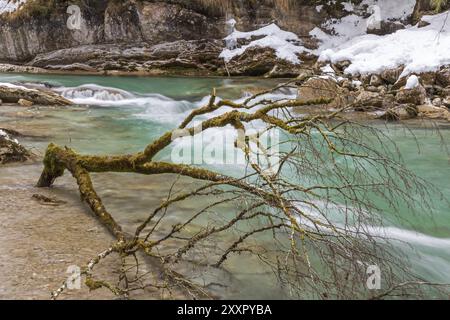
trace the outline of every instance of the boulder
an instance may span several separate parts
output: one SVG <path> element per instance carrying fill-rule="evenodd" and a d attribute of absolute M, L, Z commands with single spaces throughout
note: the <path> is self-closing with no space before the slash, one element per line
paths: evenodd
<path fill-rule="evenodd" d="M 25 99 L 19 99 L 18 102 L 19 105 L 26 107 L 31 107 L 33 104 L 34 103 L 30 101 Z"/>
<path fill-rule="evenodd" d="M 385 35 L 393 33 L 399 30 L 405 29 L 405 27 L 402 23 L 398 22 L 386 21 L 381 21 L 380 28 L 368 28 L 367 31 L 368 34 L 383 35 Z"/>
<path fill-rule="evenodd" d="M 383 85 L 383 81 L 381 77 L 378 75 L 372 75 L 370 79 L 370 83 L 369 81 L 370 86 L 374 86 L 377 87 Z"/>
<path fill-rule="evenodd" d="M 32 158 L 32 154 L 25 148 L 21 145 L 20 145 L 18 141 L 14 139 L 5 131 L 0 129 L 0 164 L 4 164 L 16 162 L 24 162 Z"/>
<path fill-rule="evenodd" d="M 355 110 L 360 111 L 370 111 L 376 109 L 381 109 L 384 107 L 385 103 L 385 99 L 389 97 L 385 96 L 384 97 L 377 92 L 373 92 L 364 90 L 361 90 L 357 96 L 356 98 L 355 105 Z"/>
<path fill-rule="evenodd" d="M 449 121 L 450 121 L 450 111 L 446 108 L 441 106 L 427 105 L 421 105 L 417 107 L 417 108 L 419 115 L 427 118 L 434 119 L 443 119 Z"/>
<path fill-rule="evenodd" d="M 417 106 L 409 104 L 404 104 L 402 105 L 398 105 L 388 109 L 386 111 L 380 118 L 380 119 L 384 119 L 390 121 L 395 121 L 406 120 L 411 119 L 417 117 L 418 113 Z"/>
<path fill-rule="evenodd" d="M 304 102 L 308 101 L 319 100 L 332 100 L 329 104 L 331 106 L 337 107 L 342 105 L 348 102 L 349 97 L 349 93 L 346 89 L 339 86 L 337 82 L 333 79 L 328 77 L 315 77 L 309 79 L 299 87 L 298 92 L 298 97 L 297 99 Z"/>
<path fill-rule="evenodd" d="M 420 76 L 421 83 L 425 86 L 431 86 L 435 85 L 437 77 L 437 74 L 434 72 L 424 72 L 426 73 L 421 73 Z"/>
<path fill-rule="evenodd" d="M 419 105 L 424 104 L 426 97 L 427 97 L 425 88 L 421 85 L 418 85 L 417 87 L 410 89 L 406 89 L 404 88 L 398 91 L 395 98 L 397 103 L 402 104 L 408 104 Z"/>
<path fill-rule="evenodd" d="M 9 86 L 0 85 L 0 98 L 3 102 L 10 103 L 19 103 L 21 100 L 22 105 L 29 106 L 30 103 L 40 105 L 72 105 L 72 102 L 61 96 L 53 92 L 46 90 L 30 89 L 22 86 L 8 85 Z"/>
<path fill-rule="evenodd" d="M 402 66 L 400 67 L 391 69 L 387 69 L 383 71 L 380 75 L 381 79 L 382 79 L 389 84 L 395 84 L 398 80 L 404 69 L 404 67 Z"/>
<path fill-rule="evenodd" d="M 450 96 L 447 97 L 443 99 L 442 100 L 442 105 L 448 108 L 450 108 Z"/>
<path fill-rule="evenodd" d="M 450 66 L 439 71 L 436 75 L 436 82 L 442 86 L 445 87 L 450 86 Z"/>
<path fill-rule="evenodd" d="M 340 61 L 333 63 L 334 68 L 335 68 L 342 72 L 348 67 L 351 65 L 351 61 L 347 60 L 344 60 Z"/>

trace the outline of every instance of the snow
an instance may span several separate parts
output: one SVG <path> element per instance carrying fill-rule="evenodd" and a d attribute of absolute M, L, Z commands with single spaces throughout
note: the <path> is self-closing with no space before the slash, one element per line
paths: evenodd
<path fill-rule="evenodd" d="M 11 139 L 9 135 L 4 131 L 0 129 L 0 137 L 2 137 L 7 140 L 10 141 L 15 142 L 13 143 L 19 144 L 18 140 L 16 139 Z"/>
<path fill-rule="evenodd" d="M 422 27 L 405 25 L 405 29 L 383 36 L 367 34 L 368 29 L 378 28 L 382 20 L 395 23 L 404 22 L 412 14 L 416 0 L 363 0 L 359 5 L 349 0 L 342 3 L 344 9 L 348 14 L 340 19 L 329 19 L 319 27 L 314 28 L 309 34 L 319 41 L 318 49 L 312 50 L 303 47 L 302 42 L 296 34 L 280 29 L 275 23 L 250 32 L 242 32 L 235 30 L 225 39 L 227 46 L 219 56 L 227 62 L 244 53 L 246 49 L 254 47 L 264 47 L 274 49 L 278 58 L 296 64 L 301 64 L 298 54 L 305 52 L 317 55 L 320 61 L 334 63 L 345 60 L 350 60 L 350 65 L 344 72 L 351 75 L 372 74 L 378 74 L 385 70 L 405 66 L 404 71 L 401 77 L 431 71 L 435 71 L 444 65 L 450 64 L 450 19 L 447 12 L 432 16 L 426 16 L 421 19 L 428 22 L 430 26 Z M 248 40 L 245 45 L 239 45 L 243 39 Z M 323 6 L 316 6 L 317 11 L 323 10 Z"/>
<path fill-rule="evenodd" d="M 250 32 L 241 32 L 236 30 L 224 39 L 228 43 L 237 43 L 241 39 L 250 40 L 253 38 L 259 38 L 252 41 L 248 44 L 235 48 L 225 48 L 219 56 L 228 62 L 235 57 L 241 55 L 249 48 L 259 47 L 266 48 L 271 48 L 275 51 L 277 58 L 288 61 L 294 64 L 298 64 L 302 61 L 297 57 L 299 53 L 310 51 L 301 45 L 302 42 L 296 34 L 282 30 L 276 24 L 272 24 Z"/>
<path fill-rule="evenodd" d="M 420 85 L 419 81 L 419 78 L 415 75 L 411 75 L 407 80 L 407 82 L 405 86 L 405 89 L 413 89 Z"/>
<path fill-rule="evenodd" d="M 348 2 L 343 2 L 342 5 L 344 6 L 344 10 L 348 12 L 353 12 L 354 10 L 354 5 L 352 3 Z"/>
<path fill-rule="evenodd" d="M 315 37 L 321 42 L 319 49 L 314 52 L 319 55 L 323 50 L 331 48 L 336 48 L 359 36 L 366 35 L 368 27 L 376 27 L 381 20 L 405 20 L 413 11 L 415 4 L 415 0 L 399 0 L 395 1 L 389 0 L 364 0 L 361 4 L 357 6 L 348 2 L 343 3 L 344 7 L 350 14 L 340 19 L 331 19 L 325 22 L 320 28 L 316 27 L 309 34 Z M 368 17 L 364 19 L 364 15 L 368 12 L 372 14 Z M 324 32 L 324 30 L 329 32 Z"/>
<path fill-rule="evenodd" d="M 6 13 L 10 13 L 16 11 L 20 6 L 24 4 L 27 0 L 0 0 L 0 14 Z"/>
<path fill-rule="evenodd" d="M 360 5 L 377 6 L 380 8 L 381 19 L 386 20 L 397 19 L 404 20 L 413 12 L 416 0 L 395 0 L 397 1 L 389 0 L 364 0 Z"/>
<path fill-rule="evenodd" d="M 385 36 L 367 35 L 358 36 L 345 43 L 333 48 L 325 49 L 320 53 L 319 60 L 335 62 L 349 60 L 352 64 L 344 71 L 349 75 L 381 73 L 384 70 L 398 67 L 403 65 L 405 68 L 401 76 L 406 76 L 413 73 L 421 73 L 429 71 L 436 71 L 443 65 L 450 64 L 450 23 L 446 23 L 449 12 L 445 12 L 438 15 L 422 17 L 422 20 L 429 22 L 431 25 L 419 29 L 418 26 L 410 26 L 405 29 Z"/>
<path fill-rule="evenodd" d="M 34 89 L 26 88 L 26 87 L 9 83 L 0 82 L 0 87 L 5 87 L 15 89 L 17 89 L 29 91 L 37 91 Z"/>

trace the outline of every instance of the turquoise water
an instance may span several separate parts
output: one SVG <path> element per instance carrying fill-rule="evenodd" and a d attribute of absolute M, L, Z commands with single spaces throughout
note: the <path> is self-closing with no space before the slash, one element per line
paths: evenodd
<path fill-rule="evenodd" d="M 239 99 L 248 92 L 273 86 L 278 81 L 270 80 L 206 78 L 158 78 L 36 75 L 12 75 L 2 74 L 0 82 L 44 82 L 57 86 L 56 90 L 80 104 L 76 107 L 62 108 L 35 108 L 28 110 L 14 108 L 0 113 L 0 127 L 13 127 L 22 132 L 35 136 L 23 138 L 22 142 L 42 154 L 49 142 L 65 145 L 87 154 L 115 154 L 132 153 L 142 150 L 147 144 L 178 124 L 189 111 L 203 104 L 212 87 L 216 87 L 218 95 L 224 98 Z M 423 123 L 410 124 L 411 132 L 402 126 L 373 123 L 396 143 L 407 167 L 421 177 L 433 183 L 442 194 L 433 194 L 434 211 L 431 217 L 429 212 L 413 216 L 406 207 L 397 212 L 407 222 L 399 222 L 395 227 L 400 237 L 414 247 L 415 251 L 405 248 L 415 270 L 431 281 L 450 282 L 450 209 L 446 200 L 450 199 L 450 160 L 447 150 L 450 140 L 450 126 L 442 124 L 439 131 L 424 127 Z M 94 176 L 94 181 L 100 185 L 100 193 L 117 219 L 131 230 L 165 195 L 171 182 L 163 178 L 112 175 Z M 279 297 L 279 288 L 270 281 L 261 281 L 261 277 L 257 275 L 257 262 L 254 262 L 254 275 L 246 273 L 236 277 L 246 285 L 236 292 L 230 293 L 230 297 L 264 298 Z M 229 173 L 241 170 L 232 166 L 212 166 Z M 179 214 L 194 207 L 195 203 L 189 203 L 177 208 Z M 229 268 L 238 270 L 239 262 L 232 261 Z M 158 155 L 159 159 L 169 160 L 168 152 Z M 384 214 L 388 218 L 395 214 L 387 210 Z M 60 185 L 68 189 L 74 186 Z"/>

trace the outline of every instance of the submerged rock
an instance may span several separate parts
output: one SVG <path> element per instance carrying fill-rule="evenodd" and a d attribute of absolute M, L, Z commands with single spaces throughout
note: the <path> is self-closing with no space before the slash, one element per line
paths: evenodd
<path fill-rule="evenodd" d="M 27 150 L 26 148 L 19 144 L 17 140 L 12 138 L 5 130 L 0 130 L 0 164 L 4 164 L 16 162 L 24 162 L 32 158 L 32 153 Z"/>

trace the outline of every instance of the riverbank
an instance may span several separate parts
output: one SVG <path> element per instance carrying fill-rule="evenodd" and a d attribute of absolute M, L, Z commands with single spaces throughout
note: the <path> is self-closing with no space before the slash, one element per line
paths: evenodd
<path fill-rule="evenodd" d="M 77 193 L 59 189 L 39 189 L 34 187 L 39 176 L 40 163 L 24 165 L 10 165 L 1 167 L 0 190 L 0 255 L 1 259 L 0 268 L 0 299 L 51 299 L 51 292 L 59 288 L 64 280 L 71 274 L 67 272 L 69 266 L 85 266 L 87 262 L 110 245 L 114 241 L 79 200 Z M 113 299 L 114 297 L 108 290 L 100 289 L 93 296 L 83 283 L 80 290 L 67 290 L 60 298 L 65 299 Z M 111 268 L 100 267 L 98 272 L 107 279 L 114 279 L 116 271 L 120 266 L 117 260 L 111 259 L 108 263 Z M 58 200 L 59 204 L 45 203 L 39 202 L 34 195 L 40 195 Z"/>

